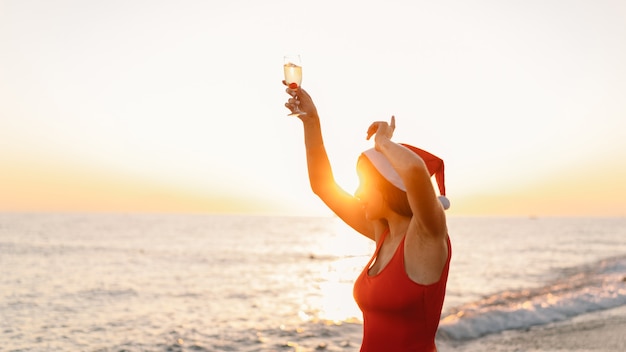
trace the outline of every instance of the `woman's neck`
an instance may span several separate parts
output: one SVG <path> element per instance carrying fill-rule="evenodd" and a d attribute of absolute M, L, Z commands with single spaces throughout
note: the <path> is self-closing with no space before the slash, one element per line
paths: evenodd
<path fill-rule="evenodd" d="M 405 235 L 409 225 L 411 218 L 410 217 L 406 217 L 396 213 L 392 213 L 386 218 L 389 228 L 389 232 L 388 236 L 393 239 L 396 238 L 401 237 Z"/>

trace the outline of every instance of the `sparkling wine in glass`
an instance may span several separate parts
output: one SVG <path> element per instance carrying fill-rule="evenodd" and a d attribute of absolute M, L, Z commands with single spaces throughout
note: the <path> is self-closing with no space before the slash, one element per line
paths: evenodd
<path fill-rule="evenodd" d="M 285 81 L 290 89 L 296 89 L 300 87 L 302 79 L 302 67 L 301 62 L 300 55 L 288 55 L 284 57 L 284 75 Z M 294 109 L 292 113 L 287 116 L 297 116 L 307 114 L 299 110 L 298 104 L 296 104 Z M 293 97 L 296 99 L 298 97 Z"/>

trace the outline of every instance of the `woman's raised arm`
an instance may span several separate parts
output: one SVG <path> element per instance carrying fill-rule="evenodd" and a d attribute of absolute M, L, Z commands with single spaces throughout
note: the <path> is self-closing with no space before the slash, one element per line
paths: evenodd
<path fill-rule="evenodd" d="M 445 237 L 447 229 L 444 210 L 439 201 L 433 187 L 427 166 L 422 158 L 407 148 L 390 140 L 395 128 L 395 119 L 392 115 L 391 123 L 383 122 L 374 122 L 368 130 L 368 138 L 375 134 L 375 148 L 387 158 L 404 183 L 408 199 L 413 215 L 413 220 L 422 229 L 421 234 L 441 238 Z"/>
<path fill-rule="evenodd" d="M 365 214 L 358 200 L 351 194 L 342 189 L 335 181 L 322 136 L 320 121 L 317 110 L 309 94 L 301 88 L 294 90 L 287 88 L 287 93 L 292 96 L 284 106 L 293 111 L 296 105 L 305 113 L 298 116 L 303 123 L 308 173 L 311 189 L 334 213 L 350 226 L 360 233 L 374 240 L 374 229 L 370 222 L 366 220 Z"/>

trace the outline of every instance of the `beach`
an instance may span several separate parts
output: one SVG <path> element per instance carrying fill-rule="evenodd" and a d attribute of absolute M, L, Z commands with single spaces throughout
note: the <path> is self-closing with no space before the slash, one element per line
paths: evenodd
<path fill-rule="evenodd" d="M 600 351 L 609 352 L 626 351 L 626 306 L 581 315 L 568 321 L 533 327 L 523 330 L 506 331 L 467 342 L 454 345 L 450 344 L 440 346 L 440 352 L 451 352 L 456 351 L 473 352 L 484 351 L 497 352 L 582 351 Z"/>

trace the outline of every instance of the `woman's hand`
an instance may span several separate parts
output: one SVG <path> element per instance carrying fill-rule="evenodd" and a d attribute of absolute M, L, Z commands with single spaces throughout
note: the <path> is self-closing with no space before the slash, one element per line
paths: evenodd
<path fill-rule="evenodd" d="M 366 139 L 369 140 L 375 133 L 375 147 L 379 150 L 378 146 L 385 141 L 391 140 L 393 133 L 395 129 L 395 116 L 392 116 L 390 123 L 383 121 L 379 121 L 372 123 L 369 127 L 367 131 L 367 135 Z"/>
<path fill-rule="evenodd" d="M 286 92 L 291 96 L 285 104 L 285 108 L 286 107 L 293 113 L 297 105 L 301 111 L 306 113 L 306 115 L 297 116 L 301 119 L 308 117 L 318 117 L 316 107 L 311 97 L 305 90 L 300 87 L 293 89 L 289 88 L 285 81 L 283 79 L 283 83 L 286 87 Z"/>

